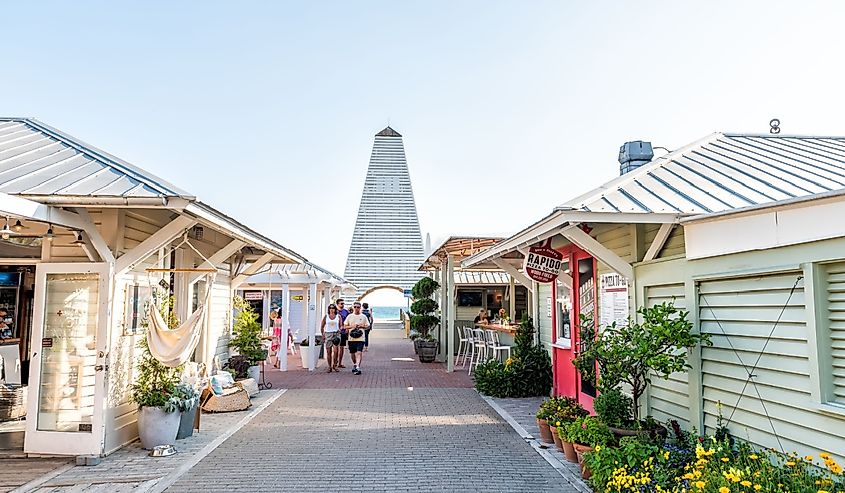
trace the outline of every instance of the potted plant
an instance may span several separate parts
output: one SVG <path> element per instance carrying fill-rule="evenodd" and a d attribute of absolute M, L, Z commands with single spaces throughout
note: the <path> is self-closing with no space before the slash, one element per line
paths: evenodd
<path fill-rule="evenodd" d="M 250 363 L 247 374 L 258 382 L 260 375 L 260 369 L 258 364 L 267 358 L 267 351 L 262 345 L 260 337 L 262 327 L 258 320 L 259 315 L 249 303 L 239 296 L 235 296 L 233 300 L 234 307 L 237 311 L 234 321 L 233 334 L 228 346 L 233 348 Z"/>
<path fill-rule="evenodd" d="M 545 399 L 540 405 L 536 414 L 536 421 L 539 429 L 541 442 L 550 443 L 554 443 L 553 435 L 550 429 L 548 420 L 554 416 L 555 406 L 555 399 Z"/>
<path fill-rule="evenodd" d="M 198 409 L 200 393 L 193 386 L 184 382 L 175 386 L 174 398 L 177 409 L 181 413 L 180 418 L 180 422 L 176 438 L 177 440 L 189 437 L 193 434 L 195 420 Z"/>
<path fill-rule="evenodd" d="M 598 446 L 606 446 L 614 440 L 614 436 L 610 429 L 596 417 L 592 416 L 586 416 L 575 420 L 567 424 L 561 432 L 563 438 L 572 443 L 578 457 L 578 461 L 581 466 L 582 477 L 587 480 L 591 475 L 589 469 L 583 462 L 583 455 L 587 452 L 591 452 Z"/>
<path fill-rule="evenodd" d="M 632 415 L 632 399 L 617 388 L 613 388 L 604 391 L 594 399 L 593 403 L 596 414 L 602 422 L 604 422 L 617 437 L 628 436 L 632 436 L 638 434 Z"/>
<path fill-rule="evenodd" d="M 320 347 L 322 344 L 322 337 L 319 335 L 315 335 L 315 347 L 311 349 L 308 338 L 303 339 L 300 343 L 300 353 L 302 365 L 304 369 L 310 368 L 309 363 L 313 362 L 313 366 L 316 368 L 318 358 L 320 351 Z"/>
<path fill-rule="evenodd" d="M 564 427 L 577 419 L 588 416 L 589 412 L 583 408 L 583 406 L 574 399 L 570 397 L 561 397 L 557 399 L 557 408 L 555 412 L 553 421 L 550 421 L 550 428 L 555 439 L 555 443 L 569 461 L 574 463 L 579 461 L 572 442 L 568 440 L 566 436 L 563 432 Z M 555 427 L 551 427 L 552 423 Z"/>
<path fill-rule="evenodd" d="M 438 342 L 431 333 L 432 329 L 440 324 L 440 318 L 433 314 L 438 310 L 438 303 L 433 299 L 433 295 L 439 287 L 439 283 L 429 277 L 423 277 L 413 287 L 411 293 L 415 300 L 411 305 L 411 328 L 420 335 L 414 341 L 420 362 L 433 362 L 438 350 Z"/>
<path fill-rule="evenodd" d="M 641 427 L 648 424 L 641 419 L 639 402 L 655 374 L 667 379 L 670 374 L 687 370 L 687 352 L 699 344 L 711 344 L 708 335 L 692 333 L 693 325 L 687 320 L 688 312 L 676 308 L 671 301 L 650 307 L 642 307 L 637 311 L 642 317 L 642 323 L 629 322 L 623 325 L 612 324 L 599 332 L 594 339 L 585 341 L 584 347 L 575 360 L 576 367 L 585 367 L 584 362 L 596 361 L 598 365 L 598 389 L 603 392 L 609 392 L 625 384 L 631 389 L 630 407 L 634 422 Z"/>
<path fill-rule="evenodd" d="M 175 444 L 181 416 L 177 406 L 176 389 L 182 367 L 173 368 L 167 367 L 152 356 L 145 337 L 140 340 L 139 344 L 143 351 L 137 370 L 138 377 L 131 387 L 130 400 L 139 406 L 138 429 L 143 448 L 150 449 L 158 445 Z M 160 306 L 161 313 L 169 328 L 177 327 L 179 322 L 171 309 L 174 299 L 170 298 Z"/>

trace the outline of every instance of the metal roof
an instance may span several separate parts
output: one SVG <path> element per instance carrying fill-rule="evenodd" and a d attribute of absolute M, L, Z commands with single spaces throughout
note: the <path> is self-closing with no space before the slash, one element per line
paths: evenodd
<path fill-rule="evenodd" d="M 439 246 L 432 251 L 418 269 L 422 271 L 430 270 L 434 270 L 440 267 L 444 260 L 448 255 L 452 255 L 456 257 L 456 261 L 460 262 L 463 258 L 467 257 L 492 246 L 504 238 L 498 237 L 451 236 L 450 236 Z"/>
<path fill-rule="evenodd" d="M 35 119 L 0 117 L 0 192 L 30 197 L 51 195 L 66 196 L 145 198 L 158 198 L 175 197 L 193 199 L 191 195 L 167 182 L 116 157 L 78 140 Z"/>
<path fill-rule="evenodd" d="M 683 215 L 712 213 L 821 193 L 845 188 L 845 137 L 758 135 L 715 133 L 706 138 L 661 157 L 594 190 L 562 204 L 558 209 L 618 213 L 675 213 Z"/>
<path fill-rule="evenodd" d="M 454 273 L 454 278 L 456 285 L 508 285 L 510 282 L 510 276 L 506 273 L 498 271 L 459 271 Z"/>

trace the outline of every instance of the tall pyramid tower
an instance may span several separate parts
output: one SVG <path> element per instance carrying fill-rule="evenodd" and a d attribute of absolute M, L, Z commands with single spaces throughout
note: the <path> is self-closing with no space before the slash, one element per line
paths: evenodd
<path fill-rule="evenodd" d="M 359 287 L 358 296 L 371 288 L 382 286 L 396 286 L 408 290 L 423 274 L 417 270 L 423 260 L 424 254 L 418 218 L 401 135 L 389 126 L 376 134 L 345 269 L 345 277 Z"/>

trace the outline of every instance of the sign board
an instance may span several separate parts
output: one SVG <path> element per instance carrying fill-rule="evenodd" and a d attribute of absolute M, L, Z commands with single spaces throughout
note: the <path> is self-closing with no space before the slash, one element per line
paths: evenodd
<path fill-rule="evenodd" d="M 618 325 L 627 325 L 630 314 L 629 309 L 628 282 L 626 278 L 617 273 L 601 274 L 601 281 L 599 298 L 599 310 L 600 326 L 603 327 L 610 325 L 615 322 Z"/>
<path fill-rule="evenodd" d="M 258 300 L 263 300 L 265 294 L 261 291 L 247 291 L 245 292 L 244 293 L 244 299 L 253 301 Z"/>
<path fill-rule="evenodd" d="M 411 298 L 412 296 L 411 289 L 404 289 L 403 292 L 405 298 Z"/>
<path fill-rule="evenodd" d="M 530 247 L 527 254 L 524 259 L 523 270 L 528 277 L 537 282 L 542 283 L 551 283 L 557 278 L 561 270 L 563 263 L 563 254 L 551 248 L 551 239 L 547 239 L 543 244 Z"/>

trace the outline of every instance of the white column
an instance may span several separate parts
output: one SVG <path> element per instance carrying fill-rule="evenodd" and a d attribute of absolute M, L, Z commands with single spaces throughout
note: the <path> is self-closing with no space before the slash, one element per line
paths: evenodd
<path fill-rule="evenodd" d="M 515 317 L 516 301 L 516 288 L 515 281 L 513 276 L 509 276 L 509 307 L 508 314 L 512 321 L 517 322 Z"/>
<path fill-rule="evenodd" d="M 323 297 L 321 305 L 318 312 L 321 320 L 323 315 L 327 314 L 327 309 L 328 305 L 332 302 L 331 290 L 331 286 L 328 286 L 323 289 Z"/>
<path fill-rule="evenodd" d="M 446 282 L 447 288 L 445 305 L 448 311 L 447 314 L 446 338 L 447 344 L 446 343 L 447 372 L 454 372 L 454 362 L 455 322 L 456 316 L 455 304 L 454 269 L 455 259 L 453 255 L 449 255 L 447 260 L 446 277 Z"/>
<path fill-rule="evenodd" d="M 312 282 L 309 286 L 307 294 L 307 303 L 305 303 L 307 310 L 307 320 L 309 347 L 308 347 L 311 357 L 309 357 L 309 370 L 311 371 L 315 370 L 314 360 L 313 355 L 316 351 L 315 341 L 316 329 L 318 321 L 316 316 L 317 296 L 317 284 Z"/>
<path fill-rule="evenodd" d="M 271 292 L 270 288 L 263 290 L 262 319 L 262 328 L 265 333 L 272 332 L 272 322 L 269 318 L 270 311 L 271 297 Z"/>
<path fill-rule="evenodd" d="M 440 265 L 440 278 L 439 280 L 441 289 L 439 299 L 439 305 L 441 309 L 441 321 L 438 332 L 438 340 L 440 344 L 440 349 L 436 357 L 436 361 L 441 362 L 445 361 L 445 351 L 443 350 L 444 342 L 444 333 L 447 329 L 449 312 L 449 308 L 446 301 L 447 299 L 447 266 L 445 263 Z"/>
<path fill-rule="evenodd" d="M 290 292 L 289 285 L 286 283 L 282 285 L 282 325 L 280 345 L 279 349 L 280 361 L 280 371 L 287 371 L 288 337 L 290 329 L 289 323 L 290 307 Z"/>

